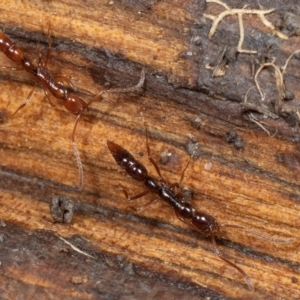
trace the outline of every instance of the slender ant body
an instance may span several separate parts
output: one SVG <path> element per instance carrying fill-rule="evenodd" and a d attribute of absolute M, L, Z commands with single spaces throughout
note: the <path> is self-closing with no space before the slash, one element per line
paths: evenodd
<path fill-rule="evenodd" d="M 123 191 L 127 200 L 135 200 L 145 195 L 150 192 L 157 194 L 159 197 L 173 208 L 177 217 L 183 222 L 193 227 L 203 235 L 206 237 L 210 237 L 216 254 L 223 260 L 240 272 L 244 277 L 250 290 L 254 293 L 254 288 L 250 278 L 243 270 L 232 262 L 225 258 L 218 248 L 215 239 L 221 227 L 229 227 L 242 229 L 252 234 L 271 241 L 277 242 L 288 243 L 296 240 L 292 238 L 284 239 L 279 239 L 267 237 L 243 226 L 231 224 L 219 224 L 214 217 L 202 211 L 198 211 L 189 203 L 184 200 L 180 195 L 175 193 L 173 186 L 180 187 L 184 177 L 184 173 L 190 162 L 191 158 L 182 172 L 179 184 L 169 186 L 162 176 L 158 166 L 151 156 L 148 140 L 148 131 L 146 126 L 146 143 L 148 158 L 155 168 L 159 176 L 159 180 L 158 181 L 149 175 L 147 170 L 144 165 L 134 158 L 133 155 L 121 146 L 111 141 L 107 141 L 108 148 L 118 165 L 127 172 L 130 176 L 136 180 L 144 183 L 148 190 L 129 198 L 127 192 L 124 188 Z M 137 209 L 133 208 L 136 212 L 142 210 L 153 203 L 159 201 L 156 199 L 150 201 Z"/>
<path fill-rule="evenodd" d="M 6 35 L 0 30 L 0 50 L 11 60 L 19 65 L 17 68 L 10 68 L 2 67 L 4 68 L 14 70 L 24 70 L 34 76 L 37 83 L 39 83 L 43 86 L 47 100 L 51 104 L 52 104 L 49 98 L 49 93 L 57 99 L 62 100 L 63 104 L 67 111 L 77 116 L 74 125 L 72 135 L 72 144 L 78 167 L 79 173 L 79 190 L 81 190 L 83 185 L 83 168 L 78 149 L 75 142 L 75 135 L 77 126 L 80 119 L 83 114 L 93 102 L 97 101 L 104 93 L 115 93 L 132 92 L 137 90 L 143 86 L 145 75 L 144 70 L 142 70 L 139 83 L 135 86 L 127 88 L 119 88 L 101 91 L 97 94 L 87 103 L 73 92 L 69 89 L 72 85 L 68 79 L 62 76 L 58 76 L 55 78 L 51 75 L 47 68 L 47 63 L 49 59 L 51 47 L 49 30 L 48 33 L 48 43 L 49 45 L 45 62 L 42 64 L 39 56 L 38 65 L 36 66 L 28 59 L 20 48 Z M 26 100 L 12 115 L 13 116 L 22 108 L 29 103 L 37 84 L 35 84 L 31 90 Z"/>
<path fill-rule="evenodd" d="M 25 56 L 23 52 L 10 38 L 0 31 L 0 49 L 8 58 L 14 62 L 19 64 L 19 68 L 10 68 L 16 70 L 24 70 L 29 73 L 33 75 L 38 83 L 42 84 L 44 88 L 48 90 L 55 98 L 62 100 L 64 105 L 68 111 L 76 115 L 80 113 L 87 108 L 87 104 L 79 97 L 73 93 L 70 93 L 69 89 L 65 86 L 60 81 L 56 81 L 49 72 L 46 67 L 47 62 L 49 58 L 50 52 L 49 53 L 50 48 L 48 49 L 47 58 L 44 64 L 42 64 L 39 62 L 37 67 Z"/>

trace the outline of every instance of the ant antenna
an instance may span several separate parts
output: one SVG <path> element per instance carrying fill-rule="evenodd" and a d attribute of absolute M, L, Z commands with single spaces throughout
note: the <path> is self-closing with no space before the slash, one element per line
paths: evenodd
<path fill-rule="evenodd" d="M 151 156 L 149 142 L 149 135 L 148 126 L 146 121 L 144 117 L 142 112 L 141 111 L 141 115 L 144 123 L 146 136 L 146 145 L 148 157 L 149 160 L 152 164 L 156 170 L 157 173 L 159 177 L 159 181 L 160 181 L 164 184 L 166 184 L 166 182 L 161 173 L 159 168 L 157 164 Z"/>
<path fill-rule="evenodd" d="M 274 242 L 281 243 L 291 243 L 295 241 L 296 240 L 295 238 L 291 238 L 281 239 L 269 237 L 254 231 L 245 227 L 241 225 L 230 224 L 222 223 L 224 224 L 219 224 L 219 227 L 227 227 L 236 228 L 244 230 L 244 231 L 261 238 L 267 240 Z"/>
<path fill-rule="evenodd" d="M 11 116 L 12 117 L 14 117 L 17 113 L 20 110 L 29 103 L 34 92 L 37 85 L 37 82 L 36 82 L 33 87 L 32 87 L 28 96 L 27 97 L 27 98 L 23 104 L 21 104 Z"/>
<path fill-rule="evenodd" d="M 88 108 L 92 103 L 96 101 L 105 93 L 119 93 L 132 92 L 137 90 L 143 86 L 145 79 L 145 71 L 146 70 L 142 69 L 140 79 L 137 85 L 134 86 L 129 88 L 118 88 L 107 90 L 102 91 L 95 95 L 86 105 L 85 109 L 80 112 L 77 117 L 74 124 L 72 135 L 72 143 L 78 167 L 79 175 L 79 190 L 81 190 L 83 185 L 83 167 L 78 148 L 77 148 L 75 140 L 75 135 L 77 127 L 81 117 L 82 116 L 84 111 L 88 109 Z M 27 104 L 28 100 L 26 103 Z"/>
<path fill-rule="evenodd" d="M 243 275 L 251 292 L 255 292 L 254 287 L 251 280 L 247 274 L 239 267 L 232 262 L 226 259 L 223 255 L 218 248 L 215 240 L 215 236 L 213 234 L 211 237 L 212 245 L 213 243 L 215 253 L 219 256 L 218 257 L 230 265 Z"/>
<path fill-rule="evenodd" d="M 185 171 L 186 171 L 191 161 L 194 157 L 195 152 L 197 151 L 198 147 L 199 144 L 197 144 L 194 149 L 190 157 L 189 157 L 188 161 L 181 174 L 180 180 L 179 182 L 179 186 L 181 186 L 185 175 Z"/>

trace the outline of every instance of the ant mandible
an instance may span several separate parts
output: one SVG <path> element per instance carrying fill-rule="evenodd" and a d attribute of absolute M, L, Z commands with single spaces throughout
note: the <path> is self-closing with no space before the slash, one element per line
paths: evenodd
<path fill-rule="evenodd" d="M 38 65 L 36 66 L 28 59 L 20 48 L 6 35 L 0 30 L 0 50 L 11 60 L 20 65 L 16 68 L 2 67 L 3 68 L 19 71 L 17 70 L 24 70 L 34 76 L 36 83 L 31 90 L 26 100 L 12 115 L 13 116 L 22 108 L 29 103 L 38 82 L 44 87 L 45 95 L 49 103 L 52 104 L 49 97 L 49 92 L 56 98 L 63 101 L 63 104 L 67 111 L 77 116 L 74 125 L 72 133 L 72 144 L 78 167 L 79 173 L 79 190 L 81 190 L 83 185 L 83 168 L 78 149 L 75 142 L 75 135 L 78 123 L 81 117 L 91 104 L 99 99 L 105 93 L 123 93 L 136 91 L 142 87 L 145 79 L 145 72 L 142 70 L 140 79 L 137 85 L 127 88 L 119 88 L 101 91 L 97 94 L 87 103 L 68 88 L 72 87 L 71 83 L 64 76 L 58 76 L 55 78 L 50 74 L 47 68 L 47 63 L 49 59 L 51 47 L 50 36 L 49 29 L 48 32 L 48 48 L 45 62 L 43 64 L 39 56 Z"/>
<path fill-rule="evenodd" d="M 173 208 L 178 219 L 194 228 L 206 237 L 210 237 L 214 248 L 214 252 L 218 255 L 218 257 L 230 265 L 242 274 L 244 277 L 250 290 L 254 293 L 254 288 L 250 278 L 245 271 L 229 260 L 225 258 L 218 248 L 215 237 L 217 236 L 221 227 L 229 227 L 242 229 L 261 238 L 275 242 L 288 243 L 296 240 L 292 238 L 284 239 L 279 239 L 267 237 L 261 234 L 239 225 L 229 224 L 219 224 L 214 217 L 202 211 L 198 211 L 190 204 L 183 199 L 180 195 L 175 193 L 174 188 L 175 186 L 180 187 L 186 170 L 191 160 L 191 156 L 182 172 L 179 184 L 168 185 L 162 175 L 158 166 L 151 156 L 150 153 L 150 148 L 148 140 L 148 130 L 146 125 L 146 145 L 148 157 L 153 166 L 154 166 L 159 177 L 159 182 L 149 175 L 147 170 L 144 165 L 134 158 L 133 155 L 121 146 L 111 141 L 107 141 L 108 148 L 118 165 L 123 169 L 135 180 L 143 182 L 147 189 L 147 190 L 133 197 L 129 197 L 127 192 L 124 188 L 123 191 L 127 200 L 135 200 L 145 195 L 150 192 L 157 194 L 161 199 L 167 203 Z M 139 208 L 129 207 L 136 211 L 140 211 L 159 200 L 155 199 L 148 202 Z"/>

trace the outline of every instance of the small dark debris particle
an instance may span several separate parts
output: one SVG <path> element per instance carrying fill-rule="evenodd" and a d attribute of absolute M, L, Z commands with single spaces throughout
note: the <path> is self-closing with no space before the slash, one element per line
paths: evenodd
<path fill-rule="evenodd" d="M 290 91 L 286 90 L 288 91 L 285 91 L 285 95 L 284 100 L 285 100 L 289 101 L 294 99 L 294 94 Z"/>
<path fill-rule="evenodd" d="M 170 156 L 171 158 L 172 153 L 170 152 L 166 149 L 161 153 L 160 158 L 159 160 L 161 164 L 166 165 L 170 160 Z"/>
<path fill-rule="evenodd" d="M 234 147 L 237 149 L 242 149 L 246 146 L 245 145 L 243 141 L 240 136 L 237 135 L 236 132 L 232 131 L 230 131 L 225 134 L 225 141 L 229 143 L 233 143 Z"/>
<path fill-rule="evenodd" d="M 227 48 L 225 53 L 224 56 L 225 60 L 226 58 L 226 62 L 232 62 L 236 60 L 238 55 L 238 53 L 236 49 L 236 47 L 230 47 L 228 48 Z"/>
<path fill-rule="evenodd" d="M 201 128 L 202 124 L 202 122 L 200 118 L 199 117 L 195 118 L 196 119 L 189 121 L 191 122 L 191 126 L 198 130 Z"/>
<path fill-rule="evenodd" d="M 192 189 L 187 187 L 184 187 L 181 192 L 182 192 L 183 197 L 184 201 L 191 201 L 193 198 L 194 194 Z"/>
<path fill-rule="evenodd" d="M 140 157 L 143 157 L 144 155 L 144 153 L 142 151 L 138 153 Z"/>
<path fill-rule="evenodd" d="M 104 87 L 106 88 L 110 88 L 111 84 L 109 82 L 105 82 Z"/>
<path fill-rule="evenodd" d="M 299 120 L 298 114 L 294 111 L 289 112 L 281 110 L 280 115 L 290 127 L 294 127 L 298 124 Z"/>
<path fill-rule="evenodd" d="M 234 147 L 239 150 L 239 149 L 243 149 L 245 146 L 244 142 L 243 141 L 240 137 L 237 137 L 237 138 L 234 143 Z"/>
<path fill-rule="evenodd" d="M 289 37 L 294 36 L 299 36 L 300 34 L 300 18 L 298 15 L 288 12 L 286 12 L 283 17 L 282 20 L 277 22 L 276 25 L 281 29 L 283 33 L 288 35 Z"/>
<path fill-rule="evenodd" d="M 187 142 L 186 143 L 186 149 L 189 155 L 193 157 L 194 159 L 198 159 L 201 155 L 201 153 L 200 144 L 193 139 L 189 138 Z"/>
<path fill-rule="evenodd" d="M 55 222 L 64 223 L 69 223 L 72 221 L 73 217 L 74 205 L 73 203 L 68 197 L 64 196 L 59 196 L 53 198 L 50 204 L 50 212 L 52 217 Z"/>
<path fill-rule="evenodd" d="M 272 43 L 270 44 L 269 44 L 263 49 L 258 54 L 258 56 L 259 66 L 257 66 L 258 69 L 260 65 L 266 63 L 271 62 L 273 60 L 274 44 Z"/>
<path fill-rule="evenodd" d="M 291 279 L 292 283 L 298 283 L 298 279 L 296 277 L 292 277 Z"/>
<path fill-rule="evenodd" d="M 193 38 L 193 41 L 196 46 L 201 46 L 202 45 L 202 41 L 200 36 L 197 36 Z"/>
<path fill-rule="evenodd" d="M 230 131 L 226 133 L 225 137 L 225 141 L 229 143 L 233 143 L 235 140 L 237 136 L 237 135 L 234 131 Z"/>

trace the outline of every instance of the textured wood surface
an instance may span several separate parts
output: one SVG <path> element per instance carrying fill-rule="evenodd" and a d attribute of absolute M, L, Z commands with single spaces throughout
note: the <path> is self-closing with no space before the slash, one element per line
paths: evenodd
<path fill-rule="evenodd" d="M 271 43 L 273 51 L 267 58 L 274 57 L 278 66 L 282 66 L 291 53 L 300 48 L 296 19 L 292 25 L 285 20 L 279 29 L 293 36 L 281 40 L 254 15 L 243 16 L 245 32 L 244 48 L 257 50 L 258 54 L 241 54 L 229 62 L 224 77 L 214 77 L 207 64 L 215 64 L 224 47 L 236 47 L 239 40 L 238 17 L 232 16 L 222 19 L 212 39 L 207 38 L 213 20 L 203 17 L 203 13 L 216 15 L 225 9 L 220 5 L 203 1 L 145 1 L 141 0 L 103 1 L 0 1 L 0 28 L 24 50 L 25 54 L 32 59 L 38 59 L 36 47 L 39 41 L 42 55 L 47 49 L 47 30 L 50 24 L 52 47 L 48 66 L 51 73 L 70 77 L 80 96 L 88 101 L 94 93 L 109 87 L 127 87 L 137 84 L 142 68 L 147 72 L 143 91 L 129 94 L 105 94 L 101 102 L 93 103 L 79 124 L 76 139 L 84 167 L 84 188 L 78 192 L 78 172 L 70 138 L 76 117 L 67 113 L 58 100 L 54 108 L 44 98 L 43 88 L 37 88 L 30 103 L 12 118 L 8 116 L 24 102 L 34 83 L 34 79 L 24 72 L 0 71 L 1 87 L 0 98 L 2 118 L 9 120 L 0 125 L 0 271 L 0 299 L 48 299 L 215 299 L 300 299 L 299 214 L 299 171 L 300 165 L 298 115 L 300 92 L 299 59 L 292 59 L 285 76 L 286 88 L 294 94 L 294 100 L 284 103 L 280 114 L 273 106 L 277 93 L 273 69 L 267 69 L 258 77 L 266 97 L 263 108 L 276 118 L 264 118 L 256 110 L 250 114 L 243 104 L 248 89 L 254 86 L 252 68 Z M 256 237 L 237 229 L 223 229 L 217 242 L 221 251 L 248 274 L 255 288 L 254 295 L 249 289 L 242 275 L 216 256 L 210 241 L 177 219 L 171 208 L 164 203 L 156 204 L 141 212 L 134 212 L 130 210 L 122 192 L 123 185 L 134 195 L 144 190 L 143 186 L 128 177 L 115 163 L 106 146 L 107 139 L 122 145 L 143 162 L 155 177 L 155 170 L 147 160 L 144 125 L 141 112 L 149 125 L 151 153 L 157 162 L 166 151 L 172 155 L 166 164 L 159 164 L 166 179 L 171 182 L 177 182 L 189 156 L 187 149 L 199 142 L 199 158 L 190 163 L 183 183 L 194 191 L 193 206 L 212 215 L 220 222 L 241 225 L 271 238 L 294 238 L 295 242 L 287 244 L 277 243 Z M 50 200 L 57 195 L 69 196 L 75 203 L 75 216 L 71 224 L 53 224 L 49 209 Z M 265 17 L 274 24 L 289 12 L 300 16 L 296 1 L 259 1 L 264 8 L 277 8 Z M 228 131 L 234 131 L 242 140 L 244 148 L 228 143 L 225 138 Z M 230 8 L 241 8 L 248 3 L 250 8 L 260 9 L 254 2 L 227 1 Z M 248 95 L 248 103 L 262 105 L 259 93 L 253 88 Z M 1 53 L 0 66 L 16 66 Z M 154 198 L 153 194 L 136 201 L 137 207 Z M 269 135 L 251 119 L 252 115 L 269 131 Z M 73 249 L 66 241 L 77 247 Z"/>

